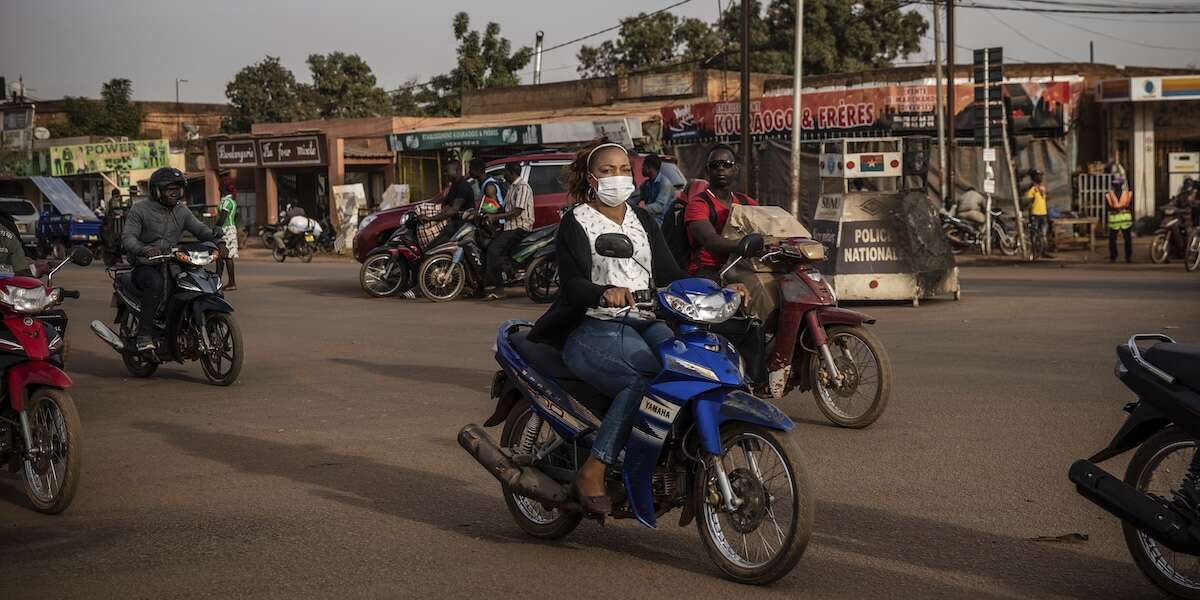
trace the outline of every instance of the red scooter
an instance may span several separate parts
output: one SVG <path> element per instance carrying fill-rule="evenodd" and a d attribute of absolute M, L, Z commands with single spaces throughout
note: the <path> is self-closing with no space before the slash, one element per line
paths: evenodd
<path fill-rule="evenodd" d="M 50 272 L 46 283 L 31 277 L 0 277 L 0 314 L 4 322 L 0 330 L 0 367 L 3 371 L 3 395 L 0 399 L 0 464 L 6 465 L 11 472 L 22 472 L 25 492 L 35 511 L 50 514 L 62 513 L 70 504 L 79 485 L 81 452 L 79 415 L 67 390 L 73 382 L 51 359 L 64 348 L 66 331 L 61 331 L 41 317 L 66 298 L 78 298 L 80 293 L 52 286 L 52 275 L 64 265 L 66 260 Z M 78 256 L 72 253 L 71 261 L 79 264 Z"/>
<path fill-rule="evenodd" d="M 836 294 L 813 264 L 825 260 L 825 248 L 820 242 L 807 238 L 789 238 L 767 247 L 760 261 L 774 273 L 777 295 L 777 308 L 773 314 L 764 316 L 768 355 L 766 374 L 750 374 L 760 378 L 753 383 L 757 391 L 766 397 L 781 398 L 796 388 L 802 391 L 812 390 L 819 409 L 833 424 L 850 428 L 864 428 L 875 422 L 883 412 L 889 397 L 892 377 L 890 361 L 881 341 L 863 325 L 876 321 L 863 313 L 838 307 Z M 771 386 L 771 371 L 783 376 L 782 380 Z M 722 272 L 722 278 L 738 262 L 734 260 Z"/>

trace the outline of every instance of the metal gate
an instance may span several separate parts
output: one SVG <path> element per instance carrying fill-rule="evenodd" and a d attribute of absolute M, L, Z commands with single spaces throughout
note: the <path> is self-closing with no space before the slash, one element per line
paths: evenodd
<path fill-rule="evenodd" d="M 1101 230 L 1106 226 L 1104 222 L 1106 201 L 1106 193 L 1110 188 L 1114 174 L 1078 174 L 1076 204 L 1078 212 L 1082 216 L 1095 219 L 1102 225 Z"/>

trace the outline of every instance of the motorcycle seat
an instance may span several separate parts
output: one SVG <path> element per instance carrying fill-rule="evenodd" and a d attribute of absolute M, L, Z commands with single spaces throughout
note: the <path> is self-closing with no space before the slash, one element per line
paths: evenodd
<path fill-rule="evenodd" d="M 584 381 L 577 378 L 570 370 L 562 359 L 559 349 L 552 345 L 533 342 L 527 339 L 530 329 L 522 329 L 511 334 L 509 338 L 516 350 L 539 374 L 553 378 L 571 397 L 584 406 L 598 418 L 603 418 L 612 399 L 603 394 Z"/>
<path fill-rule="evenodd" d="M 1200 344 L 1158 343 L 1144 352 L 1145 359 L 1160 369 L 1173 376 L 1184 385 L 1200 393 Z"/>

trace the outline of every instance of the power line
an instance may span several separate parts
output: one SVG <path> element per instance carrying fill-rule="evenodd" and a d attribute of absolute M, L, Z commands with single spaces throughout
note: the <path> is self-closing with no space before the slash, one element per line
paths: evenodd
<path fill-rule="evenodd" d="M 1108 33 L 1101 32 L 1064 21 L 1049 15 L 1045 15 L 1045 17 L 1062 25 L 1086 32 L 1098 35 L 1104 38 L 1132 45 L 1154 49 L 1186 52 L 1195 53 L 1200 53 L 1200 48 L 1188 48 L 1158 45 L 1141 42 L 1118 37 Z"/>
<path fill-rule="evenodd" d="M 618 23 L 618 24 L 587 35 L 583 36 L 564 42 L 543 50 L 543 54 L 558 49 L 595 37 L 614 30 L 620 29 L 624 23 Z M 634 22 L 659 14 L 688 3 L 693 0 L 680 0 L 680 1 L 650 13 L 646 13 L 633 17 L 628 17 Z"/>
<path fill-rule="evenodd" d="M 1040 8 L 1025 6 L 1001 5 L 975 2 L 956 4 L 958 8 L 1011 11 L 1017 12 L 1065 14 L 1099 14 L 1154 15 L 1193 14 L 1200 15 L 1200 8 L 1172 8 L 1168 9 L 1122 8 L 1109 8 L 1105 9 L 1091 8 L 1078 9 L 1074 8 L 1060 8 L 1054 7 Z M 913 0 L 913 3 L 931 6 L 934 0 Z"/>
<path fill-rule="evenodd" d="M 1007 22 L 989 10 L 987 12 L 991 17 L 1022 38 L 1031 43 L 1069 62 L 1074 62 L 1074 60 L 1062 53 L 1035 40 Z"/>

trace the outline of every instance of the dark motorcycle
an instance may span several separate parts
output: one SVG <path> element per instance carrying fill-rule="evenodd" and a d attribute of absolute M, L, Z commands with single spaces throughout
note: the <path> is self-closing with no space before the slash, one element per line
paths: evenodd
<path fill-rule="evenodd" d="M 984 225 L 952 215 L 943 210 L 940 214 L 944 231 L 954 254 L 958 254 L 969 249 L 977 249 L 981 254 L 985 251 L 985 239 L 982 233 Z M 993 209 L 992 213 L 991 228 L 991 246 L 1007 256 L 1014 256 L 1018 251 L 1018 241 L 1015 236 L 1004 223 L 1002 211 Z"/>
<path fill-rule="evenodd" d="M 1088 459 L 1076 461 L 1069 469 L 1069 479 L 1075 484 L 1078 493 L 1121 520 L 1126 545 L 1137 567 L 1160 589 L 1179 598 L 1200 598 L 1200 576 L 1195 568 L 1200 551 L 1200 454 L 1197 450 L 1200 431 L 1200 345 L 1178 343 L 1162 334 L 1139 334 L 1117 348 L 1116 377 L 1138 396 L 1123 408 L 1129 415 L 1109 445 Z M 1137 448 L 1122 479 L 1095 465 Z M 1145 349 L 1140 343 L 1154 341 Z"/>
<path fill-rule="evenodd" d="M 162 270 L 165 289 L 162 302 L 154 315 L 144 315 L 141 306 L 142 294 L 133 281 L 131 268 L 107 268 L 114 281 L 112 305 L 116 310 L 114 322 L 120 330 L 117 334 L 97 319 L 90 324 L 93 332 L 120 353 L 127 369 L 135 377 L 149 377 L 155 373 L 160 363 L 167 361 L 180 362 L 198 360 L 209 383 L 226 387 L 236 381 L 243 364 L 243 344 L 240 329 L 232 314 L 233 308 L 223 297 L 220 278 L 206 268 L 217 257 L 217 246 L 210 242 L 185 245 L 149 259 Z M 153 318 L 157 330 L 165 334 L 157 350 L 142 352 L 135 350 L 135 340 L 142 318 Z"/>
<path fill-rule="evenodd" d="M 1186 253 L 1190 218 L 1188 210 L 1180 210 L 1170 204 L 1163 209 L 1163 216 L 1149 247 L 1150 257 L 1154 264 L 1163 264 L 1174 258 L 1185 258 Z"/>
<path fill-rule="evenodd" d="M 283 247 L 276 245 L 272 250 L 272 257 L 277 262 L 283 262 L 289 257 L 298 257 L 303 263 L 310 263 L 315 255 L 317 247 L 316 235 L 310 231 L 298 234 L 285 229 Z"/>
<path fill-rule="evenodd" d="M 374 297 L 388 297 L 410 290 L 414 287 L 416 275 L 420 266 L 423 251 L 416 235 L 418 220 L 413 212 L 408 212 L 401 217 L 400 226 L 396 228 L 386 242 L 370 252 L 360 268 L 360 285 L 367 294 Z"/>
<path fill-rule="evenodd" d="M 485 247 L 496 234 L 495 227 L 481 215 L 471 215 L 450 241 L 428 250 L 419 272 L 418 283 L 422 294 L 436 302 L 452 301 L 469 290 L 473 293 L 481 292 L 485 278 Z M 502 268 L 504 283 L 507 287 L 526 280 L 527 274 L 524 264 L 546 247 L 552 246 L 557 225 L 536 229 L 523 239 L 512 252 Z"/>

